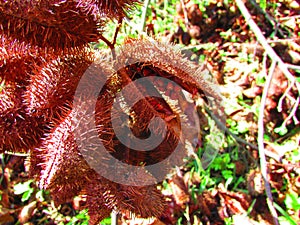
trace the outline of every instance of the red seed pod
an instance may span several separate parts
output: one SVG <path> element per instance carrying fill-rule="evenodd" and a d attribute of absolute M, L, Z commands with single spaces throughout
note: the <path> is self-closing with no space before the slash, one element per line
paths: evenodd
<path fill-rule="evenodd" d="M 131 40 L 131 42 L 122 46 L 119 56 L 117 65 L 129 65 L 133 64 L 138 63 L 145 66 L 150 65 L 151 69 L 155 71 L 158 76 L 164 77 L 173 81 L 187 91 L 191 93 L 196 89 L 200 92 L 205 92 L 205 95 L 212 96 L 217 100 L 221 100 L 220 94 L 215 90 L 214 86 L 203 78 L 201 68 L 193 63 L 187 59 L 183 57 L 179 50 L 174 49 L 172 45 L 166 43 L 162 43 L 158 42 L 148 39 L 138 39 L 134 40 Z"/>
<path fill-rule="evenodd" d="M 117 199 L 116 194 L 118 193 L 117 184 L 98 176 L 99 177 L 90 177 L 92 178 L 85 188 L 83 192 L 87 195 L 87 203 L 86 201 L 89 217 L 90 215 L 89 225 L 96 225 L 104 219 L 108 217 L 113 209 L 116 207 L 116 201 L 122 201 L 122 199 Z"/>
<path fill-rule="evenodd" d="M 157 189 L 156 185 L 146 186 L 141 187 L 137 186 L 129 186 L 121 185 L 119 192 L 124 196 L 125 201 L 121 202 L 123 204 L 119 206 L 122 212 L 130 212 L 143 218 L 156 217 L 160 217 L 164 211 L 166 207 L 166 203 L 164 197 L 161 192 Z"/>
<path fill-rule="evenodd" d="M 142 73 L 143 73 L 143 77 L 144 75 L 145 77 L 155 75 L 151 69 L 147 68 L 143 68 Z"/>
<path fill-rule="evenodd" d="M 44 61 L 52 58 L 55 52 L 48 51 L 47 56 L 43 50 L 37 47 L 34 47 L 25 42 L 20 41 L 13 38 L 5 34 L 0 34 L 0 78 L 4 79 L 7 82 L 18 83 L 16 84 L 24 86 L 28 84 L 29 79 L 32 69 L 32 65 L 40 65 Z"/>
<path fill-rule="evenodd" d="M 165 138 L 159 147 L 149 151 L 137 151 L 121 143 L 116 136 L 115 132 L 122 131 L 122 124 L 116 123 L 121 127 L 112 127 L 112 121 L 117 120 L 118 122 L 121 116 L 112 114 L 111 110 L 113 106 L 115 96 L 113 90 L 107 88 L 102 92 L 100 93 L 100 97 L 97 102 L 96 109 L 96 123 L 99 128 L 98 132 L 101 140 L 106 140 L 103 143 L 107 149 L 112 149 L 111 154 L 119 160 L 128 164 L 137 166 L 142 164 L 149 165 L 159 162 L 167 157 L 174 149 L 174 145 L 176 148 L 179 139 L 174 132 L 174 127 L 178 128 L 178 124 L 170 125 L 170 129 L 167 133 Z M 147 138 L 148 134 L 148 125 L 152 118 L 156 116 L 160 117 L 164 117 L 172 112 L 172 110 L 167 104 L 162 101 L 156 100 L 152 98 L 148 98 L 138 102 L 129 110 L 129 114 L 133 121 L 129 123 L 131 130 L 136 137 L 142 138 Z M 122 87 L 126 86 L 126 83 L 120 83 L 120 86 L 114 85 L 115 91 L 122 90 Z M 157 127 L 155 131 L 158 135 L 164 128 L 162 123 L 161 126 Z M 142 93 L 135 92 L 134 96 Z M 125 134 L 129 138 L 131 134 Z M 138 91 L 144 92 L 140 88 Z M 126 101 L 130 101 L 128 98 Z"/>
<path fill-rule="evenodd" d="M 56 127 L 43 139 L 38 147 L 31 151 L 30 158 L 30 162 L 31 166 L 30 171 L 30 175 L 36 177 L 39 182 L 40 188 L 50 190 L 52 196 L 58 205 L 76 196 L 88 180 L 88 174 L 91 173 L 91 169 L 82 156 L 78 148 L 78 146 L 73 134 L 74 126 L 72 122 L 72 117 L 75 112 L 72 112 Z"/>
<path fill-rule="evenodd" d="M 84 1 L 86 4 L 79 4 L 78 1 L 73 0 L 65 1 L 60 0 L 48 1 L 31 0 L 29 1 L 0 1 L 0 23 L 2 32 L 22 41 L 26 41 L 43 48 L 53 48 L 56 50 L 66 50 L 67 48 L 80 47 L 90 42 L 98 40 L 103 29 L 104 21 L 100 14 L 98 7 L 93 1 Z"/>
<path fill-rule="evenodd" d="M 40 138 L 43 136 L 47 129 L 47 124 L 44 117 L 35 117 L 27 115 L 23 106 L 21 96 L 24 91 L 22 87 L 18 87 L 14 84 L 8 83 L 4 83 L 4 86 L 0 92 L 0 153 L 3 153 L 4 151 L 21 152 L 27 152 L 29 148 L 33 147 L 38 143 Z"/>
<path fill-rule="evenodd" d="M 122 129 L 122 124 L 113 130 L 110 121 L 117 121 L 120 117 L 117 115 L 110 115 L 108 109 L 106 118 L 110 118 L 104 123 L 100 120 L 98 121 L 99 127 L 113 131 L 111 136 L 106 136 L 102 139 L 107 138 L 107 148 L 114 150 L 110 153 L 116 158 L 123 162 L 137 166 L 142 164 L 146 166 L 159 164 L 160 171 L 149 168 L 149 171 L 155 178 L 160 176 L 164 172 L 169 171 L 175 162 L 180 164 L 186 152 L 181 150 L 179 154 L 172 154 L 175 149 L 184 149 L 185 138 L 192 137 L 194 131 L 182 136 L 182 131 L 181 120 L 185 121 L 184 117 L 189 120 L 184 114 L 184 109 L 180 109 L 181 105 L 169 99 L 176 99 L 176 94 L 180 94 L 178 86 L 193 94 L 196 92 L 205 93 L 205 95 L 214 97 L 218 101 L 221 99 L 218 93 L 209 82 L 204 79 L 199 68 L 194 64 L 183 57 L 180 52 L 167 44 L 159 43 L 149 39 L 132 40 L 120 48 L 116 56 L 116 62 L 114 65 L 120 78 L 119 86 L 116 88 L 117 92 L 121 92 L 124 87 L 132 82 L 138 81 L 141 75 L 148 78 L 149 74 L 155 78 L 154 87 L 133 86 L 129 93 L 134 93 L 123 98 L 121 108 L 125 108 L 128 112 L 129 119 L 128 123 L 131 130 L 132 134 L 122 133 L 122 137 L 129 135 L 133 135 L 143 140 L 149 138 L 149 125 L 153 118 L 160 117 L 165 121 L 167 132 L 165 137 L 159 145 L 151 150 L 143 151 L 138 151 L 120 141 L 114 132 Z M 105 97 L 97 102 L 99 110 L 110 101 L 112 106 L 115 95 L 110 91 L 101 93 Z M 162 97 L 157 99 L 144 97 L 149 89 L 156 90 L 157 95 Z M 158 123 L 151 134 L 162 135 L 164 129 L 162 125 Z M 135 96 L 142 96 L 144 100 L 135 101 Z M 130 69 L 130 76 L 122 67 Z M 134 102 L 134 105 L 126 106 L 126 102 Z M 187 121 L 187 124 L 191 124 L 196 121 Z M 168 96 L 170 98 L 164 98 L 163 94 Z M 141 69 L 142 73 L 138 73 Z"/>
<path fill-rule="evenodd" d="M 27 113 L 31 115 L 47 117 L 51 122 L 54 118 L 63 117 L 65 109 L 71 106 L 67 103 L 71 103 L 77 86 L 82 76 L 92 61 L 92 54 L 85 50 L 81 50 L 76 53 L 76 55 L 69 55 L 55 58 L 51 60 L 45 61 L 41 65 L 37 64 L 33 66 L 34 68 L 31 74 L 29 83 L 24 94 L 24 103 L 27 107 Z"/>
<path fill-rule="evenodd" d="M 36 145 L 41 137 L 47 132 L 49 124 L 47 123 L 47 119 L 42 116 L 34 116 L 26 114 L 26 107 L 23 103 L 22 99 L 25 91 L 26 86 L 29 82 L 29 78 L 34 64 L 38 65 L 48 57 L 51 58 L 52 54 L 49 50 L 47 57 L 41 49 L 40 49 L 14 39 L 4 34 L 0 34 L 0 42 L 2 47 L 0 50 L 0 79 L 3 86 L 0 92 L 1 97 L 0 104 L 0 152 L 6 151 L 21 152 L 27 152 L 28 149 Z"/>
<path fill-rule="evenodd" d="M 140 0 L 109 0 L 111 1 L 103 0 L 98 0 L 98 5 L 101 13 L 102 13 L 112 19 L 120 19 L 126 16 L 126 14 L 135 6 L 133 5 L 140 2 Z"/>

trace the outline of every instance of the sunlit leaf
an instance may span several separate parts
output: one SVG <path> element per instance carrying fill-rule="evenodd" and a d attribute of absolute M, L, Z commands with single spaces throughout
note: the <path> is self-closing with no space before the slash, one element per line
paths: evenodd
<path fill-rule="evenodd" d="M 259 2 L 260 7 L 264 10 L 266 10 L 267 5 L 267 1 L 265 0 L 260 0 L 260 4 Z"/>
<path fill-rule="evenodd" d="M 18 195 L 21 194 L 22 194 L 30 190 L 31 188 L 32 190 L 31 184 L 33 181 L 34 180 L 29 180 L 23 183 L 19 183 L 15 185 L 14 186 L 14 194 Z"/>
<path fill-rule="evenodd" d="M 295 192 L 291 193 L 290 193 L 286 195 L 285 204 L 288 209 L 299 210 L 300 208 L 300 197 L 298 197 L 297 193 L 293 193 Z"/>

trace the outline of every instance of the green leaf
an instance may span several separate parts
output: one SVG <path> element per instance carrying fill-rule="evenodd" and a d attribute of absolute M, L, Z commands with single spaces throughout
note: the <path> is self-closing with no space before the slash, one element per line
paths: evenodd
<path fill-rule="evenodd" d="M 258 73 L 258 74 L 255 79 L 256 79 L 256 84 L 259 85 L 264 85 L 265 81 L 265 73 L 261 72 L 262 73 Z"/>
<path fill-rule="evenodd" d="M 298 197 L 297 193 L 291 193 L 287 194 L 285 199 L 284 202 L 287 208 L 289 209 L 300 210 L 300 197 Z"/>
<path fill-rule="evenodd" d="M 265 0 L 260 0 L 260 4 L 259 4 L 261 8 L 265 11 L 267 7 L 267 1 Z"/>
<path fill-rule="evenodd" d="M 44 191 L 43 190 L 39 190 L 36 194 L 36 199 L 37 199 L 41 202 L 45 201 L 45 199 L 43 195 Z"/>
<path fill-rule="evenodd" d="M 24 193 L 30 190 L 31 188 L 32 190 L 31 186 L 30 186 L 33 181 L 34 180 L 29 180 L 23 183 L 19 183 L 14 185 L 14 193 L 15 195 L 19 195 Z"/>
<path fill-rule="evenodd" d="M 23 193 L 21 200 L 23 202 L 27 201 L 31 196 L 34 191 L 34 189 L 32 188 L 27 191 Z"/>
<path fill-rule="evenodd" d="M 232 180 L 233 178 L 233 172 L 229 170 L 223 170 L 225 171 L 221 171 L 221 172 L 223 176 L 226 180 L 228 179 Z"/>
<path fill-rule="evenodd" d="M 274 132 L 277 133 L 282 136 L 286 134 L 288 131 L 288 130 L 285 126 L 281 126 L 276 128 L 275 127 Z"/>
<path fill-rule="evenodd" d="M 289 222 L 290 225 L 297 225 L 297 224 L 284 209 L 282 209 L 275 201 L 274 203 L 274 207 L 284 216 L 284 220 L 288 222 Z M 282 218 L 281 216 L 280 218 Z"/>
<path fill-rule="evenodd" d="M 265 134 L 264 135 L 264 140 L 267 141 L 271 141 L 271 137 L 269 135 Z"/>
<path fill-rule="evenodd" d="M 101 221 L 101 225 L 110 225 L 111 223 L 111 218 L 107 218 Z"/>
<path fill-rule="evenodd" d="M 77 213 L 76 218 L 79 219 L 89 219 L 89 217 L 87 213 L 87 210 L 82 210 L 78 215 Z"/>

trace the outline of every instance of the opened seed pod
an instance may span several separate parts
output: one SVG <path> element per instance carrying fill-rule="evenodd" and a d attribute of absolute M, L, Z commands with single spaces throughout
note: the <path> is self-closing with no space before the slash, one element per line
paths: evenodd
<path fill-rule="evenodd" d="M 115 97 L 111 88 L 105 88 L 103 92 L 100 92 L 100 96 L 97 102 L 96 109 L 96 123 L 98 127 L 99 136 L 103 144 L 113 157 L 121 162 L 134 166 L 154 165 L 168 158 L 173 152 L 179 143 L 179 136 L 178 129 L 180 129 L 178 122 L 179 117 L 177 113 L 174 113 L 170 116 L 158 111 L 156 107 L 155 102 L 148 98 L 140 101 L 131 109 L 125 109 L 127 103 L 123 102 L 119 104 L 124 108 L 115 111 L 113 110 Z M 158 146 L 150 149 L 152 145 L 157 143 L 145 142 L 143 147 L 147 148 L 147 152 L 142 149 L 134 149 L 134 147 L 139 147 L 130 143 L 130 139 L 134 136 L 142 140 L 148 139 L 150 133 L 156 137 L 153 137 L 161 141 L 161 142 Z M 167 172 L 170 168 L 167 162 L 163 164 L 148 168 L 155 177 Z M 172 118 L 170 121 L 166 121 L 167 127 L 166 131 L 164 124 L 160 122 L 150 131 L 148 125 L 153 118 L 160 117 L 166 118 L 168 116 Z M 124 172 L 120 172 L 118 177 L 115 173 L 111 178 L 118 179 L 122 183 L 132 183 L 124 176 L 128 173 L 125 168 Z M 144 176 L 143 183 L 152 184 L 158 182 Z M 138 90 L 134 90 L 133 97 L 142 93 Z M 118 113 L 123 110 L 128 110 L 128 118 L 124 112 L 124 114 Z M 181 159 L 185 156 L 181 154 L 176 154 L 177 157 Z M 117 84 L 113 84 L 114 88 L 117 88 Z M 117 89 L 121 90 L 122 86 Z M 118 170 L 123 171 L 120 167 Z M 119 138 L 123 138 L 122 142 Z M 97 161 L 97 158 L 92 159 Z"/>
<path fill-rule="evenodd" d="M 31 0 L 29 1 L 0 1 L 0 18 L 1 30 L 12 37 L 20 40 L 30 42 L 31 44 L 39 46 L 43 48 L 51 47 L 57 50 L 65 50 L 72 47 L 79 47 L 93 41 L 97 41 L 103 29 L 104 21 L 100 16 L 98 7 L 94 7 L 92 11 L 89 6 L 94 2 L 86 1 L 85 5 L 83 6 L 74 0 L 65 1 L 59 0 L 51 1 L 41 0 Z"/>
<path fill-rule="evenodd" d="M 159 42 L 150 38 L 142 38 L 140 39 L 131 39 L 120 48 L 115 68 L 122 69 L 126 64 L 128 72 L 133 79 L 137 79 L 138 75 L 143 77 L 148 76 L 156 76 L 154 71 L 157 71 L 159 76 L 166 78 L 181 86 L 185 90 L 193 94 L 199 93 L 203 93 L 205 97 L 212 97 L 217 101 L 221 101 L 221 97 L 215 85 L 204 78 L 202 65 L 195 64 L 189 60 L 181 53 L 179 48 L 168 43 Z"/>
<path fill-rule="evenodd" d="M 182 94 L 182 90 L 187 91 L 193 95 L 202 94 L 205 99 L 212 97 L 218 100 L 222 99 L 212 85 L 203 78 L 200 69 L 182 56 L 178 50 L 174 50 L 174 47 L 148 39 L 137 39 L 125 44 L 117 53 L 114 66 L 115 72 L 106 83 L 97 102 L 96 113 L 101 111 L 101 116 L 96 116 L 96 123 L 99 128 L 99 134 L 104 143 L 106 149 L 110 149 L 112 156 L 122 162 L 134 166 L 142 166 L 154 176 L 157 182 L 162 181 L 167 173 L 171 171 L 172 167 L 178 166 L 183 163 L 183 159 L 187 154 L 186 148 L 191 148 L 194 139 L 198 137 L 199 125 L 195 119 L 185 114 L 185 109 L 181 106 L 189 104 Z M 120 175 L 119 179 L 126 182 L 126 178 Z"/>

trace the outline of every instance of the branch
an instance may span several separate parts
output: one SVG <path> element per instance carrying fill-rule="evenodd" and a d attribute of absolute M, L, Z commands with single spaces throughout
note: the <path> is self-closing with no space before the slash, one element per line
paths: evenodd
<path fill-rule="evenodd" d="M 251 17 L 251 16 L 244 4 L 241 0 L 236 0 L 236 4 L 247 22 L 261 44 L 269 56 L 273 61 L 266 80 L 262 95 L 261 103 L 259 111 L 258 124 L 258 143 L 260 160 L 260 164 L 261 172 L 265 182 L 265 186 L 267 198 L 267 203 L 275 225 L 279 225 L 277 212 L 274 206 L 273 198 L 269 181 L 268 180 L 268 172 L 266 158 L 264 148 L 264 115 L 265 107 L 269 89 L 273 76 L 276 65 L 278 62 L 278 66 L 289 80 L 293 83 L 295 82 L 295 78 L 289 71 L 287 67 L 269 44 L 259 28 Z M 299 83 L 298 85 L 298 91 L 299 89 Z"/>
<path fill-rule="evenodd" d="M 300 70 L 300 66 L 292 64 L 290 64 L 286 63 L 287 67 L 294 70 Z"/>
<path fill-rule="evenodd" d="M 264 178 L 267 198 L 267 203 L 270 211 L 273 217 L 274 223 L 274 224 L 278 225 L 278 216 L 275 208 L 273 204 L 273 198 L 272 196 L 270 184 L 268 180 L 268 171 L 265 154 L 264 143 L 264 114 L 265 108 L 268 92 L 273 76 L 276 65 L 276 61 L 273 61 L 264 87 L 262 96 L 261 103 L 259 110 L 258 123 L 258 142 L 260 161 L 260 166 L 263 178 Z"/>
<path fill-rule="evenodd" d="M 118 221 L 119 213 L 115 211 L 112 211 L 111 216 L 111 225 L 118 225 Z"/>
<path fill-rule="evenodd" d="M 189 28 L 189 24 L 188 15 L 184 0 L 180 0 L 182 8 L 184 15 L 184 19 L 186 28 L 188 29 Z"/>
<path fill-rule="evenodd" d="M 274 50 L 268 43 L 268 42 L 257 25 L 251 17 L 251 16 L 244 4 L 242 0 L 236 0 L 236 3 L 238 7 L 245 19 L 248 23 L 249 26 L 254 33 L 257 39 L 261 44 L 270 58 L 274 61 L 278 63 L 278 66 L 287 78 L 288 79 L 293 83 L 294 81 L 299 93 L 300 91 L 300 84 L 297 82 L 295 82 L 295 78 L 290 72 L 288 69 L 288 67 L 277 54 Z"/>
<path fill-rule="evenodd" d="M 149 6 L 150 2 L 150 0 L 145 0 L 144 5 L 142 10 L 142 14 L 140 28 L 139 32 L 143 32 L 145 27 L 146 22 L 147 10 Z"/>
<path fill-rule="evenodd" d="M 291 111 L 291 112 L 288 117 L 284 120 L 283 125 L 284 127 L 288 121 L 293 117 L 294 123 L 296 124 L 300 123 L 299 122 L 295 115 L 296 112 L 300 103 L 300 98 L 298 95 L 298 97 L 295 104 L 294 105 Z"/>
<path fill-rule="evenodd" d="M 22 157 L 28 157 L 29 155 L 29 153 L 22 153 L 16 152 L 4 151 L 4 154 L 9 155 L 17 156 Z"/>
<path fill-rule="evenodd" d="M 272 17 L 264 10 L 253 0 L 250 0 L 250 2 L 255 8 L 255 9 L 259 11 L 259 13 L 262 13 L 267 20 L 268 20 L 271 25 L 275 27 L 275 30 L 279 30 L 278 31 L 282 37 L 284 36 L 283 32 L 280 28 L 279 22 L 278 22 Z"/>
<path fill-rule="evenodd" d="M 205 105 L 205 110 L 208 114 L 216 123 L 219 128 L 236 140 L 238 143 L 246 145 L 252 148 L 253 149 L 258 150 L 258 147 L 255 145 L 251 143 L 250 143 L 243 139 L 239 137 L 230 131 L 226 126 L 226 125 L 219 120 L 216 115 L 215 116 L 208 107 L 209 106 Z"/>

